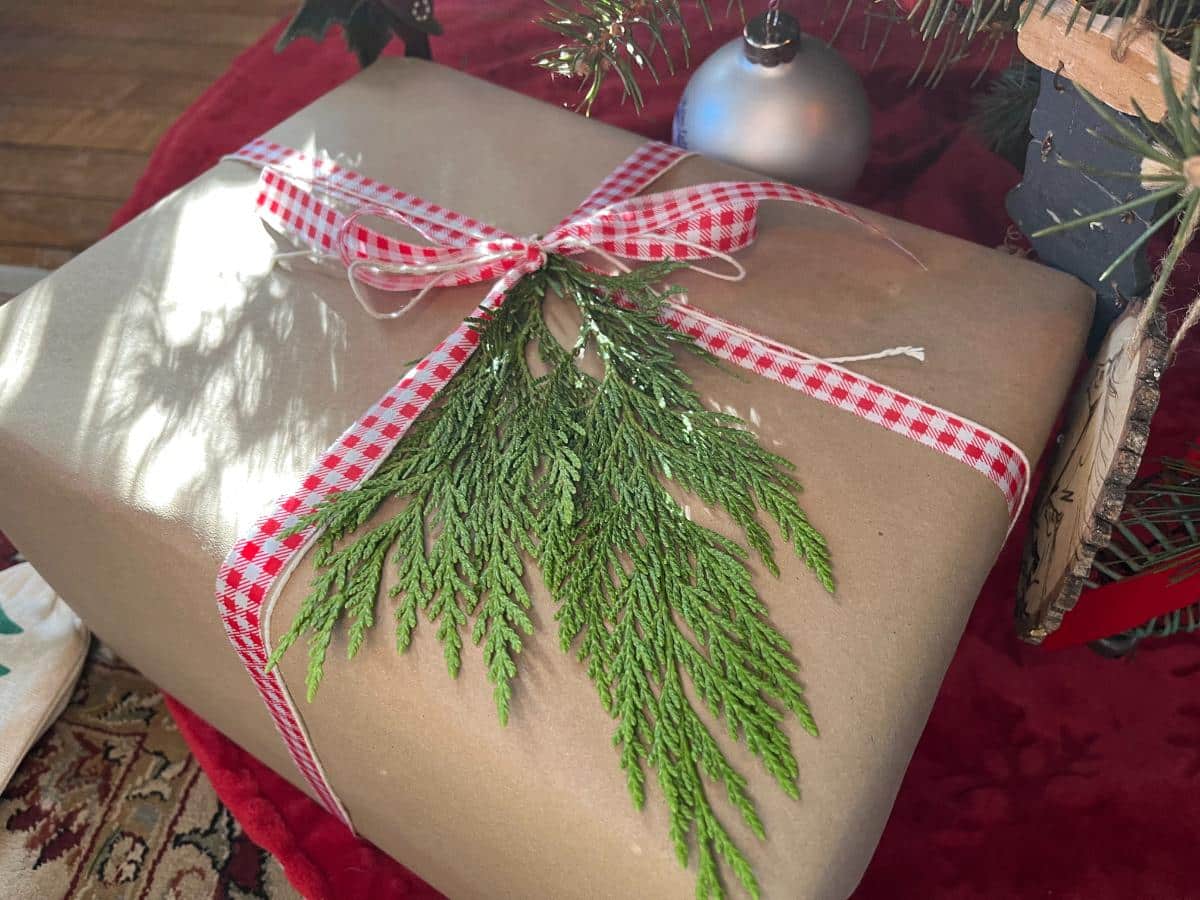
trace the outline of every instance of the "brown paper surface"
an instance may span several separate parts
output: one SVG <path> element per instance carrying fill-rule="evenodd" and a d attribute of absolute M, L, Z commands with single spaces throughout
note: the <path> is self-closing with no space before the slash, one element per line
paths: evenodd
<path fill-rule="evenodd" d="M 255 169 L 224 162 L 0 310 L 0 526 L 101 637 L 166 689 L 293 782 L 303 786 L 221 627 L 212 593 L 218 565 L 235 539 L 358 415 L 472 309 L 486 287 L 442 291 L 397 323 L 364 316 L 337 266 L 269 262 L 277 246 L 253 214 Z M 769 837 L 761 843 L 726 815 L 770 898 L 842 897 L 852 890 L 869 859 L 972 603 L 1004 537 L 1008 517 L 998 489 L 964 465 L 764 379 L 692 366 L 701 395 L 754 422 L 763 442 L 797 464 L 808 514 L 830 539 L 839 590 L 829 598 L 792 555 L 781 553 L 782 575 L 756 578 L 774 621 L 791 638 L 822 735 L 815 740 L 792 728 L 804 797 L 789 801 L 741 747 L 728 748 L 759 804 Z M 499 727 L 478 652 L 468 647 L 461 677 L 450 681 L 431 627 L 422 626 L 408 655 L 395 654 L 388 611 L 352 664 L 335 643 L 317 700 L 299 706 L 330 778 L 363 834 L 454 898 L 689 897 L 695 881 L 674 859 L 656 784 L 642 813 L 632 808 L 610 739 L 613 729 L 579 663 L 558 650 L 552 603 L 533 578 L 537 635 L 525 643 L 509 727 Z M 858 371 L 999 430 L 1036 458 L 1071 379 L 1090 320 L 1092 297 L 1082 285 L 1049 269 L 883 217 L 872 216 L 927 263 L 927 272 L 861 228 L 820 210 L 768 204 L 757 244 L 740 255 L 751 276 L 738 286 L 683 273 L 693 304 L 821 356 L 851 355 L 903 344 L 925 346 L 927 362 L 900 359 L 856 364 Z M 548 230 L 639 143 L 639 138 L 432 65 L 387 59 L 275 129 L 268 135 L 521 235 Z M 727 166 L 691 159 L 659 182 L 661 188 L 739 176 Z M 286 630 L 312 572 L 304 561 L 281 596 L 271 628 Z M 303 694 L 303 650 L 282 664 L 287 683 Z M 697 506 L 698 520 L 725 527 Z"/>

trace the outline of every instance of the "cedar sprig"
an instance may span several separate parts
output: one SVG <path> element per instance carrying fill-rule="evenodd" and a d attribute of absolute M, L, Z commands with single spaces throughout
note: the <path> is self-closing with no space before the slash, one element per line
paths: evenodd
<path fill-rule="evenodd" d="M 451 675 L 459 674 L 466 637 L 480 647 L 501 722 L 508 720 L 522 639 L 532 631 L 526 564 L 531 560 L 556 603 L 560 645 L 580 659 L 615 724 L 614 742 L 632 799 L 641 808 L 649 775 L 657 781 L 670 810 L 670 837 L 682 865 L 696 854 L 698 897 L 723 897 L 722 865 L 755 897 L 758 883 L 730 828 L 712 809 L 709 791 L 722 789 L 748 830 L 761 839 L 765 832 L 744 775 L 734 768 L 710 730 L 711 722 L 748 747 L 788 797 L 798 797 L 798 767 L 784 724 L 790 713 L 808 733 L 817 734 L 788 640 L 773 625 L 752 581 L 751 558 L 778 575 L 774 546 L 763 520 L 771 520 L 828 591 L 834 588 L 828 548 L 795 499 L 799 489 L 786 460 L 764 449 L 742 419 L 704 407 L 676 358 L 682 352 L 713 358 L 660 320 L 664 302 L 678 290 L 657 286 L 678 264 L 666 262 L 614 277 L 595 273 L 564 257 L 552 256 L 543 270 L 523 278 L 489 317 L 471 323 L 481 337 L 476 352 L 375 474 L 358 489 L 334 495 L 295 528 L 320 527 L 313 587 L 271 658 L 271 666 L 302 636 L 309 642 L 308 694 L 315 693 L 334 634 L 345 627 L 348 655 L 355 655 L 374 620 L 386 569 L 391 564 L 398 650 L 409 647 L 422 616 L 435 625 Z M 543 318 L 543 303 L 566 300 L 579 311 L 578 337 L 570 346 L 559 343 Z M 725 514 L 742 532 L 743 544 L 692 521 L 679 497 L 686 495 Z M 586 349 L 599 356 L 603 373 L 592 376 L 576 364 Z"/>

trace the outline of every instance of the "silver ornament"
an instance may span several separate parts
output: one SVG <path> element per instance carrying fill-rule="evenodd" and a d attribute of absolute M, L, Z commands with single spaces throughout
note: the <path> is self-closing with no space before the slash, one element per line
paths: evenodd
<path fill-rule="evenodd" d="M 828 194 L 842 195 L 851 190 L 861 174 L 870 150 L 870 108 L 860 78 L 843 57 L 819 39 L 801 33 L 796 18 L 774 9 L 748 23 L 743 35 L 720 48 L 696 70 L 685 89 L 674 119 L 673 140 L 679 146 Z"/>

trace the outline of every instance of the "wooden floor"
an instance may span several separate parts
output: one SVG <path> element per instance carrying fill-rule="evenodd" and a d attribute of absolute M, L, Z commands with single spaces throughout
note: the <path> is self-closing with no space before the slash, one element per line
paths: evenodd
<path fill-rule="evenodd" d="M 0 264 L 54 268 L 98 239 L 121 202 L 127 196 L 160 135 L 238 53 L 299 4 L 293 0 L 0 0 Z"/>

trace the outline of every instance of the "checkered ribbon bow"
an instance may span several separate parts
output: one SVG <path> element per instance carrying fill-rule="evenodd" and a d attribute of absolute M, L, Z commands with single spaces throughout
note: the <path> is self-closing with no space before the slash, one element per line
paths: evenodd
<path fill-rule="evenodd" d="M 644 188 L 688 154 L 666 144 L 647 143 L 607 177 L 573 213 L 543 237 L 521 238 L 329 162 L 259 138 L 230 157 L 261 168 L 257 199 L 259 217 L 319 255 L 342 260 L 355 293 L 373 315 L 398 316 L 432 288 L 495 282 L 470 318 L 485 317 L 521 278 L 543 266 L 549 253 L 572 254 L 594 251 L 614 262 L 619 258 L 640 261 L 722 259 L 734 273 L 705 273 L 737 281 L 745 272 L 731 255 L 756 239 L 758 203 L 779 199 L 819 207 L 863 225 L 911 257 L 907 250 L 845 206 L 811 191 L 772 182 L 721 182 L 638 196 Z M 226 632 L 269 709 L 295 763 L 320 802 L 349 825 L 349 815 L 330 784 L 278 670 L 266 671 L 270 650 L 266 634 L 272 605 L 288 574 L 317 537 L 314 529 L 290 534 L 290 529 L 331 493 L 354 489 L 373 473 L 445 385 L 459 372 L 478 345 L 479 335 L 465 320 L 339 438 L 311 469 L 296 490 L 278 500 L 232 548 L 217 577 L 217 598 Z M 834 361 L 818 358 L 675 300 L 665 303 L 662 320 L 720 358 L 922 444 L 982 473 L 1000 489 L 1014 520 L 1027 493 L 1029 464 L 1020 449 L 990 429 L 841 367 L 837 362 L 891 355 L 917 355 L 914 347 Z M 360 285 L 418 294 L 399 310 L 381 315 L 370 304 Z M 426 246 L 404 242 L 361 224 L 366 217 L 386 218 L 410 227 L 429 242 Z"/>
<path fill-rule="evenodd" d="M 638 197 L 637 192 L 689 154 L 665 144 L 645 144 L 593 192 L 575 211 L 544 236 L 517 237 L 421 198 L 391 188 L 323 160 L 312 160 L 285 147 L 259 140 L 233 156 L 265 167 L 260 180 L 260 214 L 279 229 L 298 236 L 323 255 L 337 256 L 346 267 L 351 286 L 368 312 L 382 318 L 401 316 L 432 289 L 495 282 L 484 305 L 494 305 L 516 281 L 544 265 L 549 254 L 599 253 L 620 266 L 615 258 L 640 261 L 720 259 L 730 265 L 731 275 L 700 268 L 707 275 L 739 281 L 745 271 L 731 255 L 756 239 L 758 203 L 769 199 L 817 206 L 850 219 L 891 240 L 844 205 L 809 190 L 774 182 L 715 182 Z M 418 292 L 407 304 L 389 313 L 380 313 L 359 287 L 360 283 L 389 292 Z M 429 243 L 415 244 L 392 238 L 362 224 L 364 218 L 385 218 L 414 230 Z M 357 207 L 345 217 L 301 185 L 305 182 L 332 198 Z M 912 255 L 895 241 L 891 241 L 903 254 Z"/>

